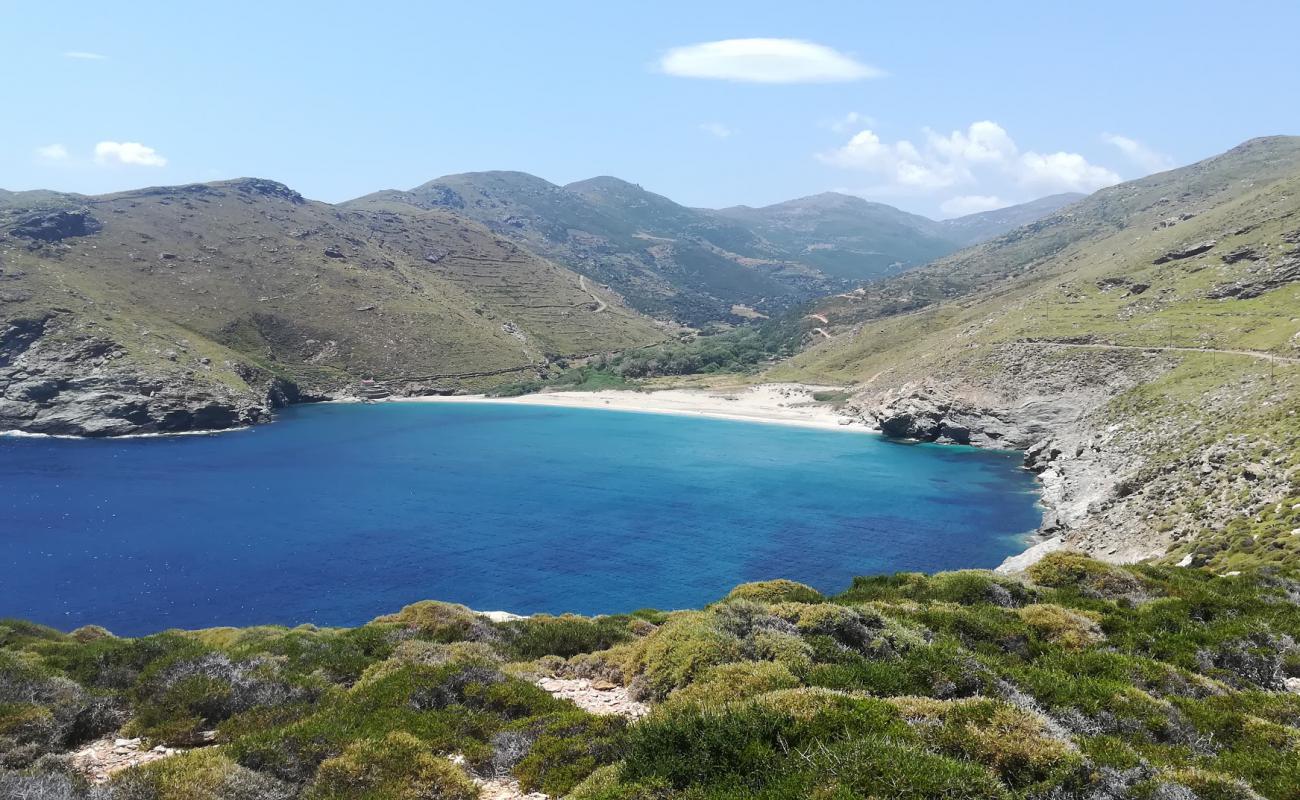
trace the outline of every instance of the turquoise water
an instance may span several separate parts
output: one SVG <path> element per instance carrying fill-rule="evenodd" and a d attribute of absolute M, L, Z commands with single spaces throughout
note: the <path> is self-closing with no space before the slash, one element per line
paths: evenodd
<path fill-rule="evenodd" d="M 166 628 L 269 623 L 352 625 L 427 597 L 516 612 L 623 612 L 642 607 L 691 608 L 715 600 L 739 582 L 777 577 L 797 579 L 828 592 L 842 590 L 857 574 L 993 566 L 1020 548 L 1020 537 L 1039 524 L 1034 483 L 1015 454 L 942 446 L 901 444 L 864 434 L 663 415 L 504 405 L 393 404 L 304 406 L 287 410 L 271 425 L 225 434 L 107 441 L 0 438 L 0 615 L 21 617 L 67 629 L 91 622 L 128 636 Z"/>

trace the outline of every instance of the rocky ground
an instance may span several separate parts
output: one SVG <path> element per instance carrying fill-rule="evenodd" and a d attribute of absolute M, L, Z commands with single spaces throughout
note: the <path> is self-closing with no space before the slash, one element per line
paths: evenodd
<path fill-rule="evenodd" d="M 15 320 L 0 330 L 0 431 L 13 430 L 42 434 L 95 437 L 235 428 L 268 420 L 272 409 L 296 398 L 296 388 L 247 367 L 248 385 L 240 386 L 199 379 L 169 370 L 152 372 L 134 363 L 116 343 L 106 337 L 82 334 L 57 317 Z M 195 371 L 208 366 L 197 361 Z"/>
<path fill-rule="evenodd" d="M 648 706 L 631 698 L 627 687 L 602 679 L 591 680 L 579 678 L 575 679 L 555 677 L 544 677 L 536 681 L 538 685 L 556 697 L 571 701 L 580 708 L 594 714 L 624 716 L 630 719 L 638 719 L 649 712 Z"/>
<path fill-rule="evenodd" d="M 1045 517 L 1030 552 L 1006 565 L 1022 569 L 1046 552 L 1063 547 L 1084 551 L 1102 560 L 1127 563 L 1157 557 L 1199 532 L 1286 497 L 1297 473 L 1288 461 L 1286 444 L 1259 437 L 1220 434 L 1215 423 L 1239 417 L 1256 388 L 1243 384 L 1197 397 L 1194 411 L 1147 413 L 1124 405 L 1126 393 L 1175 369 L 1179 355 L 1152 350 L 1096 350 L 1071 353 L 1069 359 L 1026 343 L 1007 343 L 988 355 L 978 369 L 963 370 L 961 378 L 938 378 L 860 392 L 845 410 L 888 435 L 909 439 L 1019 450 L 1025 452 L 1024 466 L 1039 475 Z"/>
<path fill-rule="evenodd" d="M 160 745 L 152 747 L 146 746 L 140 738 L 121 738 L 117 736 L 109 736 L 91 742 L 71 755 L 71 765 L 93 784 L 105 783 L 114 775 L 123 770 L 173 756 L 183 750 Z M 215 738 L 215 732 L 207 732 L 206 739 Z"/>

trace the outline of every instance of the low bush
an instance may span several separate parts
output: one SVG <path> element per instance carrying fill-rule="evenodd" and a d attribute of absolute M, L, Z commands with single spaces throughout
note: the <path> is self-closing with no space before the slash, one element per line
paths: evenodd
<path fill-rule="evenodd" d="M 588 618 L 571 615 L 557 616 L 537 615 L 532 617 L 499 624 L 497 628 L 501 632 L 511 658 L 519 660 L 531 660 L 551 655 L 567 658 L 575 655 L 605 650 L 613 646 L 633 639 L 633 620 L 627 617 L 604 617 Z"/>
<path fill-rule="evenodd" d="M 314 778 L 303 793 L 303 800 L 427 800 L 432 797 L 441 800 L 477 800 L 478 790 L 463 771 L 446 758 L 435 755 L 417 737 L 401 732 L 392 732 L 380 739 L 364 739 L 352 743 L 339 755 L 323 762 Z"/>
<path fill-rule="evenodd" d="M 110 800 L 289 800 L 295 796 L 296 788 L 266 775 L 251 771 L 233 762 L 216 748 L 194 751 L 158 761 L 120 773 L 111 781 L 109 796 Z"/>
<path fill-rule="evenodd" d="M 798 603 L 820 603 L 824 597 L 809 586 L 789 580 L 779 579 L 742 584 L 733 588 L 725 600 L 747 600 L 765 603 L 793 602 Z"/>

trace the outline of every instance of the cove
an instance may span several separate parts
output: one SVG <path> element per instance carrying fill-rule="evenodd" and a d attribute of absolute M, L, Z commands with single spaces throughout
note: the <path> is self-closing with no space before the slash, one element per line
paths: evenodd
<path fill-rule="evenodd" d="M 1033 476 L 1018 468 L 1019 454 L 950 446 L 902 444 L 871 435 L 732 421 L 613 411 L 496 404 L 308 405 L 286 409 L 273 424 L 224 434 L 97 441 L 0 436 L 0 614 L 69 629 L 93 622 L 125 636 L 175 627 L 269 624 L 355 625 L 423 598 L 459 602 L 476 609 L 585 614 L 694 607 L 715 601 L 737 583 L 784 576 L 835 593 L 860 574 L 997 566 L 1041 520 Z"/>

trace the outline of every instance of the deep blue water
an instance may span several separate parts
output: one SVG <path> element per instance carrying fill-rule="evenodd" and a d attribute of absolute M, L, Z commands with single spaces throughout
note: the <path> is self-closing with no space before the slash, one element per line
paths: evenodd
<path fill-rule="evenodd" d="M 698 606 L 717 599 L 739 582 L 785 576 L 830 592 L 844 589 L 856 574 L 994 566 L 1020 547 L 1020 537 L 1039 524 L 1034 483 L 1013 454 L 943 446 L 899 444 L 865 434 L 651 414 L 484 404 L 311 405 L 287 410 L 275 424 L 218 435 L 90 441 L 0 437 L 0 615 L 25 618 L 67 629 L 92 622 L 129 636 L 170 627 L 279 623 L 357 624 L 419 599 L 443 599 L 482 609 L 590 613 Z"/>

